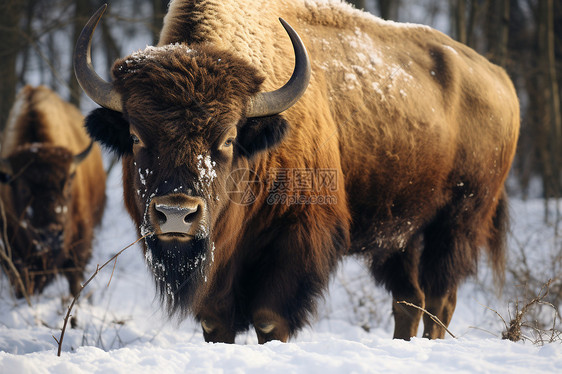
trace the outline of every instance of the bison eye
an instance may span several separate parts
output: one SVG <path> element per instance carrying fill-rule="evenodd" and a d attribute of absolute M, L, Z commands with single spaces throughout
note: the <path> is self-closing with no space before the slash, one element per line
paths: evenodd
<path fill-rule="evenodd" d="M 223 146 L 224 147 L 228 147 L 232 146 L 232 145 L 234 141 L 234 139 L 232 138 L 227 139 L 224 143 Z"/>
<path fill-rule="evenodd" d="M 131 141 L 132 141 L 134 145 L 135 143 L 135 145 L 140 143 L 140 141 L 138 137 L 134 134 L 130 134 Z"/>

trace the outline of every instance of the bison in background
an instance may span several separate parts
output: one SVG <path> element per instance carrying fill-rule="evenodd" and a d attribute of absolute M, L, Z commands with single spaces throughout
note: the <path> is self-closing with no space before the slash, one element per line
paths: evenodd
<path fill-rule="evenodd" d="M 403 300 L 425 308 L 448 326 L 455 308 L 457 286 L 474 271 L 483 250 L 501 279 L 504 264 L 506 227 L 508 222 L 504 184 L 514 155 L 519 131 L 519 105 L 513 85 L 504 71 L 467 47 L 428 27 L 387 22 L 335 0 L 254 1 L 250 0 L 172 0 L 157 47 L 150 47 L 114 62 L 112 83 L 97 76 L 90 61 L 91 37 L 104 9 L 100 9 L 86 25 L 77 43 L 75 58 L 76 77 L 89 96 L 103 107 L 90 114 L 85 122 L 91 136 L 122 156 L 125 205 L 145 238 L 143 251 L 155 277 L 157 287 L 171 314 L 193 314 L 201 323 L 206 341 L 234 342 L 236 334 L 253 325 L 261 343 L 274 339 L 286 341 L 308 322 L 338 260 L 345 254 L 359 254 L 367 260 L 374 279 L 393 293 L 394 337 L 406 339 L 416 335 L 422 312 L 397 302 Z M 423 336 L 443 339 L 445 330 L 425 315 Z M 298 29 L 301 39 L 285 22 L 286 38 L 277 17 Z"/>
<path fill-rule="evenodd" d="M 19 93 L 10 114 L 1 144 L 0 157 L 0 195 L 7 221 L 0 223 L 8 236 L 3 238 L 6 249 L 11 252 L 11 260 L 19 273 L 27 294 L 40 293 L 56 274 L 64 274 L 68 281 L 71 295 L 76 295 L 80 289 L 85 267 L 91 256 L 94 225 L 100 224 L 105 202 L 105 174 L 99 147 L 91 141 L 84 128 L 84 118 L 76 107 L 64 101 L 53 92 L 44 86 L 35 87 L 25 86 Z M 6 271 L 19 298 L 24 294 L 11 271 Z"/>

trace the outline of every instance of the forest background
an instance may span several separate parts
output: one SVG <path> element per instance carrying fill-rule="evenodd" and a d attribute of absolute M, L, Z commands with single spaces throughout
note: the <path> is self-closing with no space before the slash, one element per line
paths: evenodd
<path fill-rule="evenodd" d="M 426 24 L 442 31 L 473 48 L 507 70 L 516 86 L 521 106 L 521 136 L 508 191 L 523 198 L 532 197 L 557 198 L 562 196 L 562 117 L 561 110 L 562 66 L 562 1 L 541 0 L 350 0 L 356 7 L 373 13 L 385 19 Z M 82 93 L 75 79 L 71 65 L 71 57 L 75 41 L 85 22 L 105 0 L 1 0 L 0 5 L 0 113 L 0 133 L 4 126 L 17 90 L 26 84 L 45 84 L 85 111 L 93 105 Z M 169 0 L 112 0 L 108 12 L 94 41 L 96 69 L 107 73 L 114 60 L 148 44 L 156 43 Z M 556 209 L 555 216 L 544 218 L 560 221 L 560 209 Z"/>
<path fill-rule="evenodd" d="M 560 275 L 562 268 L 562 136 L 561 92 L 562 84 L 562 0 L 363 0 L 350 2 L 357 7 L 389 20 L 427 24 L 470 46 L 495 63 L 504 67 L 516 86 L 521 108 L 521 133 L 516 156 L 508 183 L 508 193 L 519 200 L 538 199 L 544 202 L 543 223 L 554 232 L 553 247 L 548 259 L 550 270 L 546 272 L 531 268 L 527 261 L 529 242 L 519 243 L 513 248 L 508 272 L 516 283 L 525 285 L 526 295 L 535 295 L 551 277 L 548 301 L 558 309 L 562 302 L 562 282 Z M 97 106 L 82 92 L 75 79 L 72 67 L 72 52 L 79 33 L 88 19 L 105 0 L 0 0 L 0 135 L 18 90 L 25 84 L 47 85 L 86 113 Z M 157 41 L 169 0 L 111 0 L 109 9 L 94 38 L 94 64 L 101 75 L 109 80 L 109 70 L 114 60 Z"/>

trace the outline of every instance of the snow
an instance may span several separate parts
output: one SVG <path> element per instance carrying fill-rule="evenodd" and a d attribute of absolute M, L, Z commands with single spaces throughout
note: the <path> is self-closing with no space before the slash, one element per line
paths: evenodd
<path fill-rule="evenodd" d="M 444 48 L 447 49 L 453 53 L 453 54 L 458 55 L 458 52 L 452 47 L 448 45 L 443 45 Z"/>
<path fill-rule="evenodd" d="M 169 45 L 157 46 L 148 46 L 143 50 L 138 50 L 134 52 L 127 58 L 125 62 L 129 71 L 133 73 L 137 71 L 134 67 L 139 63 L 145 60 L 152 60 L 160 58 L 170 52 L 176 50 L 180 50 L 180 53 L 189 54 L 195 52 L 184 44 L 178 43 L 167 44 Z M 121 65 L 119 69 L 124 69 Z"/>
<path fill-rule="evenodd" d="M 140 248 L 134 245 L 119 256 L 112 274 L 113 263 L 108 266 L 90 283 L 74 313 L 78 321 L 78 328 L 66 330 L 61 357 L 56 356 L 57 345 L 53 337 L 59 338 L 65 312 L 70 303 L 66 281 L 60 277 L 39 296 L 32 296 L 32 307 L 13 297 L 5 277 L 0 278 L 0 373 L 210 373 L 370 373 L 374 372 L 457 373 L 555 373 L 562 367 L 562 343 L 555 343 L 539 346 L 526 342 L 513 343 L 499 338 L 504 327 L 502 321 L 489 307 L 508 319 L 508 299 L 494 295 L 488 268 L 483 263 L 477 279 L 468 282 L 460 288 L 456 311 L 449 329 L 458 337 L 437 341 L 415 338 L 408 342 L 392 339 L 392 321 L 389 296 L 385 291 L 373 285 L 364 266 L 358 258 L 350 258 L 341 265 L 331 282 L 329 292 L 321 303 L 316 321 L 289 343 L 271 342 L 260 346 L 253 331 L 238 336 L 236 345 L 204 343 L 200 325 L 189 319 L 182 322 L 168 320 L 155 296 L 154 285 Z M 114 168 L 108 180 L 108 201 L 102 226 L 97 232 L 94 248 L 94 256 L 88 267 L 87 277 L 117 252 L 136 239 L 136 231 L 123 206 L 120 169 Z M 527 202 L 516 200 L 512 203 L 513 228 L 509 246 L 529 249 L 528 261 L 544 262 L 554 243 L 553 229 L 542 223 L 543 200 L 534 200 Z M 201 165 L 206 172 L 213 170 L 204 158 Z M 503 293 L 514 287 L 508 283 Z"/>
<path fill-rule="evenodd" d="M 216 162 L 212 160 L 209 155 L 204 156 L 199 154 L 197 157 L 197 166 L 199 173 L 199 181 L 205 183 L 208 187 L 213 181 L 217 175 L 215 170 Z"/>

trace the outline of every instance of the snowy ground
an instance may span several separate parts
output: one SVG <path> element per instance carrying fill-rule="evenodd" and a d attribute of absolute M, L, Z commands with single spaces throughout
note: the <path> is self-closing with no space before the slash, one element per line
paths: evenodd
<path fill-rule="evenodd" d="M 61 358 L 56 356 L 57 345 L 53 337 L 59 338 L 65 312 L 70 300 L 63 299 L 67 292 L 66 280 L 59 279 L 40 296 L 33 297 L 31 308 L 23 301 L 12 298 L 6 278 L 0 278 L 0 373 L 148 373 L 216 372 L 251 373 L 275 372 L 338 373 L 392 372 L 518 373 L 559 372 L 562 367 L 562 344 L 556 343 L 537 346 L 530 343 L 514 343 L 500 339 L 504 323 L 489 307 L 508 319 L 508 301 L 493 294 L 492 280 L 484 263 L 481 267 L 479 277 L 466 283 L 460 290 L 458 305 L 449 330 L 458 338 L 448 337 L 441 341 L 414 339 L 410 342 L 392 340 L 392 324 L 389 295 L 372 284 L 365 270 L 357 259 L 348 259 L 334 276 L 328 295 L 323 302 L 316 322 L 290 343 L 273 342 L 258 346 L 256 337 L 250 332 L 237 338 L 237 345 L 204 343 L 200 327 L 190 319 L 179 323 L 165 319 L 154 295 L 154 287 L 139 248 L 132 247 L 119 256 L 110 285 L 111 266 L 105 268 L 83 292 L 91 297 L 82 300 L 76 311 L 79 328 L 66 330 Z M 88 275 L 122 248 L 135 240 L 135 231 L 122 205 L 120 168 L 117 164 L 108 182 L 108 201 L 103 226 L 98 232 L 93 259 L 89 264 Z M 512 214 L 514 219 L 512 247 L 529 249 L 529 261 L 540 262 L 548 258 L 547 252 L 554 246 L 552 229 L 542 225 L 542 201 L 514 201 Z M 512 294 L 513 285 L 507 283 L 504 294 Z M 544 274 L 544 281 L 553 275 Z"/>

